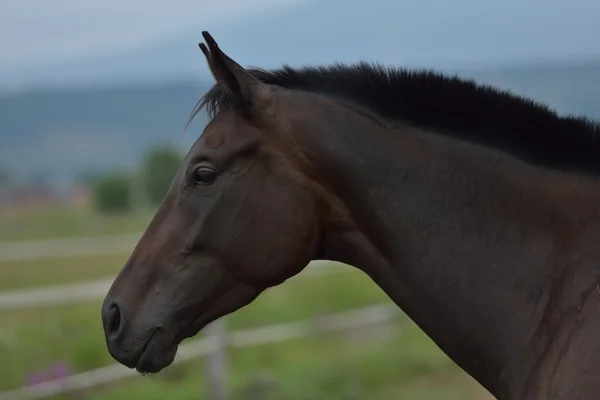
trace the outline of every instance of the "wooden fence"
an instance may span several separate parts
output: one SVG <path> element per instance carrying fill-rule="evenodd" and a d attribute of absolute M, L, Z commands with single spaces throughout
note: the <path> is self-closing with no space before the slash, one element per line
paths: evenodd
<path fill-rule="evenodd" d="M 228 396 L 228 380 L 227 349 L 231 347 L 245 347 L 285 341 L 331 332 L 341 331 L 390 322 L 399 312 L 394 304 L 383 304 L 307 320 L 228 332 L 223 318 L 205 328 L 203 338 L 180 346 L 177 359 L 182 361 L 205 356 L 206 364 L 207 400 L 226 400 Z M 134 234 L 108 237 L 0 243 L 0 262 L 23 260 L 114 254 L 131 251 L 139 235 Z M 114 277 L 94 281 L 48 288 L 30 289 L 0 293 L 0 311 L 17 310 L 28 308 L 52 307 L 96 300 L 104 296 Z M 0 393 L 0 400 L 27 400 L 40 399 L 67 393 L 81 391 L 137 375 L 135 370 L 128 369 L 118 363 L 110 366 L 80 373 L 61 379 Z M 334 272 L 350 270 L 348 266 L 327 262 L 313 262 L 298 277 L 313 277 Z"/>
<path fill-rule="evenodd" d="M 208 384 L 210 400 L 225 400 L 227 396 L 227 379 L 226 350 L 231 347 L 239 348 L 281 342 L 308 337 L 313 335 L 351 330 L 363 327 L 371 327 L 392 322 L 399 314 L 399 310 L 394 304 L 386 303 L 312 319 L 235 331 L 228 333 L 222 319 L 208 326 L 204 338 L 180 346 L 177 359 L 181 362 L 206 355 L 206 361 L 215 363 L 208 366 Z M 0 393 L 0 400 L 28 400 L 41 399 L 66 393 L 80 391 L 137 375 L 135 370 L 128 369 L 120 364 L 110 366 L 74 375 L 61 379 Z"/>
<path fill-rule="evenodd" d="M 105 296 L 115 277 L 108 277 L 97 280 L 73 284 L 56 286 L 48 288 L 25 289 L 12 291 L 8 291 L 0 293 L 0 311 L 18 310 L 29 308 L 50 308 L 63 305 L 74 304 L 89 301 L 94 301 Z M 314 261 L 297 277 L 313 277 L 331 273 L 350 270 L 350 267 L 338 263 L 319 261 Z"/>
<path fill-rule="evenodd" d="M 0 241 L 0 262 L 4 262 L 28 260 L 77 257 L 103 255 L 124 254 L 132 251 L 142 234 L 139 233 L 135 234 L 129 234 L 89 237 L 61 239 L 28 240 L 10 241 Z"/>

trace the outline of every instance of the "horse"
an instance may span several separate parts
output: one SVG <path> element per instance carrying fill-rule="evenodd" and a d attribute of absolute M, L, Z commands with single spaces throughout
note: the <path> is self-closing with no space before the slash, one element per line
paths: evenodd
<path fill-rule="evenodd" d="M 366 62 L 294 68 L 287 65 L 275 70 L 246 69 L 223 52 L 209 32 L 202 32 L 205 43 L 199 44 L 215 82 L 194 107 L 189 121 L 204 109 L 211 119 L 189 150 L 160 206 L 103 300 L 101 311 L 107 350 L 116 361 L 141 373 L 156 373 L 173 363 L 179 342 L 200 332 L 206 325 L 251 303 L 266 289 L 281 284 L 302 271 L 312 260 L 334 260 L 362 270 L 423 330 L 450 359 L 498 399 L 592 400 L 600 397 L 600 123 L 583 117 L 562 116 L 546 106 L 497 88 L 427 70 L 410 70 Z"/>

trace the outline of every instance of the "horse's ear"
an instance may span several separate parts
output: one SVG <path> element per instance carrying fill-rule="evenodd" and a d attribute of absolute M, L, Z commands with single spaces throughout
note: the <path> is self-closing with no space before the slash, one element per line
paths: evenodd
<path fill-rule="evenodd" d="M 217 81 L 228 89 L 233 96 L 237 106 L 243 109 L 247 109 L 257 97 L 263 97 L 268 91 L 265 84 L 257 79 L 236 62 L 226 55 L 219 47 L 216 42 L 207 31 L 203 31 L 202 34 L 207 44 L 199 43 L 199 46 L 206 58 L 212 74 Z"/>

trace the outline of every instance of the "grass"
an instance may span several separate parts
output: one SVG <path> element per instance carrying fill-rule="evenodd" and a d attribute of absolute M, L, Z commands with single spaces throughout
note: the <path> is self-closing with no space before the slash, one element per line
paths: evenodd
<path fill-rule="evenodd" d="M 230 354 L 230 384 L 234 400 L 322 400 L 377 400 L 400 399 L 423 400 L 479 400 L 479 387 L 442 353 L 407 317 L 403 316 L 390 335 L 361 340 L 347 335 L 329 335 L 245 349 L 231 349 Z M 0 391 L 24 386 L 26 375 L 47 368 L 56 361 L 66 361 L 76 373 L 115 363 L 105 348 L 99 312 L 101 298 L 94 302 L 54 308 L 0 313 Z M 235 329 L 291 321 L 388 301 L 387 296 L 361 272 L 350 269 L 346 272 L 317 277 L 292 279 L 279 287 L 268 290 L 250 305 L 227 317 L 228 329 Z M 9 217 L 0 215 L 0 240 L 103 235 L 143 231 L 150 216 L 120 216 L 106 217 L 69 210 L 56 211 Z M 77 282 L 117 274 L 129 254 L 118 255 L 4 263 L 0 264 L 0 291 Z M 145 399 L 149 400 L 170 398 L 179 400 L 204 398 L 202 360 L 176 364 L 157 376 L 133 378 L 78 394 L 85 397 L 59 397 L 55 399 Z M 260 393 L 260 382 L 266 380 L 274 384 Z"/>
<path fill-rule="evenodd" d="M 375 399 L 400 398 L 423 399 L 472 399 L 475 386 L 408 318 L 403 317 L 398 324 L 401 329 L 389 337 L 362 340 L 346 335 L 329 335 L 279 344 L 231 350 L 231 386 L 239 399 L 251 399 L 241 393 L 255 386 L 257 377 L 266 376 L 278 383 L 271 391 L 260 398 L 266 400 Z M 0 314 L 0 357 L 3 361 L 0 377 L 0 391 L 23 386 L 26 374 L 46 368 L 56 361 L 66 361 L 78 372 L 112 364 L 112 360 L 105 348 L 99 314 L 99 302 L 45 310 L 30 310 L 26 312 Z M 317 277 L 293 279 L 264 293 L 256 301 L 227 318 L 228 328 L 234 329 L 310 318 L 323 313 L 340 311 L 387 301 L 386 295 L 361 272 L 350 270 Z M 85 399 L 202 399 L 202 365 L 199 360 L 169 367 L 164 373 L 150 379 L 139 377 L 88 392 Z"/>
<path fill-rule="evenodd" d="M 152 213 L 136 214 L 120 214 L 107 216 L 83 210 L 64 208 L 55 208 L 47 210 L 31 211 L 24 213 L 0 213 L 0 241 L 74 237 L 83 236 L 108 235 L 122 233 L 135 233 L 143 231 L 152 217 Z"/>
<path fill-rule="evenodd" d="M 90 256 L 35 260 L 4 262 L 0 263 L 0 291 L 23 289 L 30 289 L 43 286 L 62 285 L 100 278 L 117 274 L 127 260 L 129 253 L 119 255 L 108 255 L 89 257 Z"/>
<path fill-rule="evenodd" d="M 4 313 L 0 314 L 0 358 L 3 366 L 11 366 L 0 373 L 0 391 L 22 385 L 24 376 L 30 372 L 46 368 L 56 361 L 66 361 L 77 371 L 84 371 L 114 363 L 105 347 L 99 314 L 100 300 L 94 303 L 59 307 L 48 310 L 32 310 Z M 250 305 L 228 317 L 228 326 L 233 329 L 310 318 L 322 313 L 351 309 L 361 306 L 379 303 L 387 300 L 382 291 L 363 274 L 357 271 L 330 274 L 317 278 L 300 278 L 291 280 L 280 287 L 274 288 L 266 292 Z"/>
<path fill-rule="evenodd" d="M 231 350 L 229 361 L 232 369 L 229 381 L 233 400 L 377 400 L 400 399 L 423 400 L 474 400 L 478 398 L 478 389 L 476 384 L 437 349 L 409 320 L 405 319 L 386 336 L 366 339 L 359 346 L 355 341 L 342 340 L 336 335 L 327 336 L 253 348 Z M 96 389 L 87 393 L 89 400 L 126 400 L 130 399 L 161 400 L 167 398 L 182 400 L 205 398 L 206 389 L 202 377 L 204 372 L 201 360 L 173 367 L 176 371 L 161 377 L 136 377 L 112 387 Z"/>
<path fill-rule="evenodd" d="M 9 241 L 39 239 L 50 239 L 130 233 L 138 233 L 144 231 L 152 215 L 125 214 L 108 216 L 87 212 L 83 210 L 73 210 L 62 208 L 17 214 L 0 214 L 0 241 Z M 0 291 L 66 284 L 89 280 L 114 275 L 121 269 L 129 254 L 115 254 L 100 256 L 85 256 L 6 262 L 0 262 Z"/>

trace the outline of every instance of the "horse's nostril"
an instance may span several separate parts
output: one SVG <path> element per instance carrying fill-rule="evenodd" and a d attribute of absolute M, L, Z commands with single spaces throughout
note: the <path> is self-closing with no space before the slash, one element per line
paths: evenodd
<path fill-rule="evenodd" d="M 122 320 L 121 313 L 120 309 L 117 304 L 112 304 L 108 310 L 106 331 L 110 338 L 114 338 L 119 334 Z"/>

